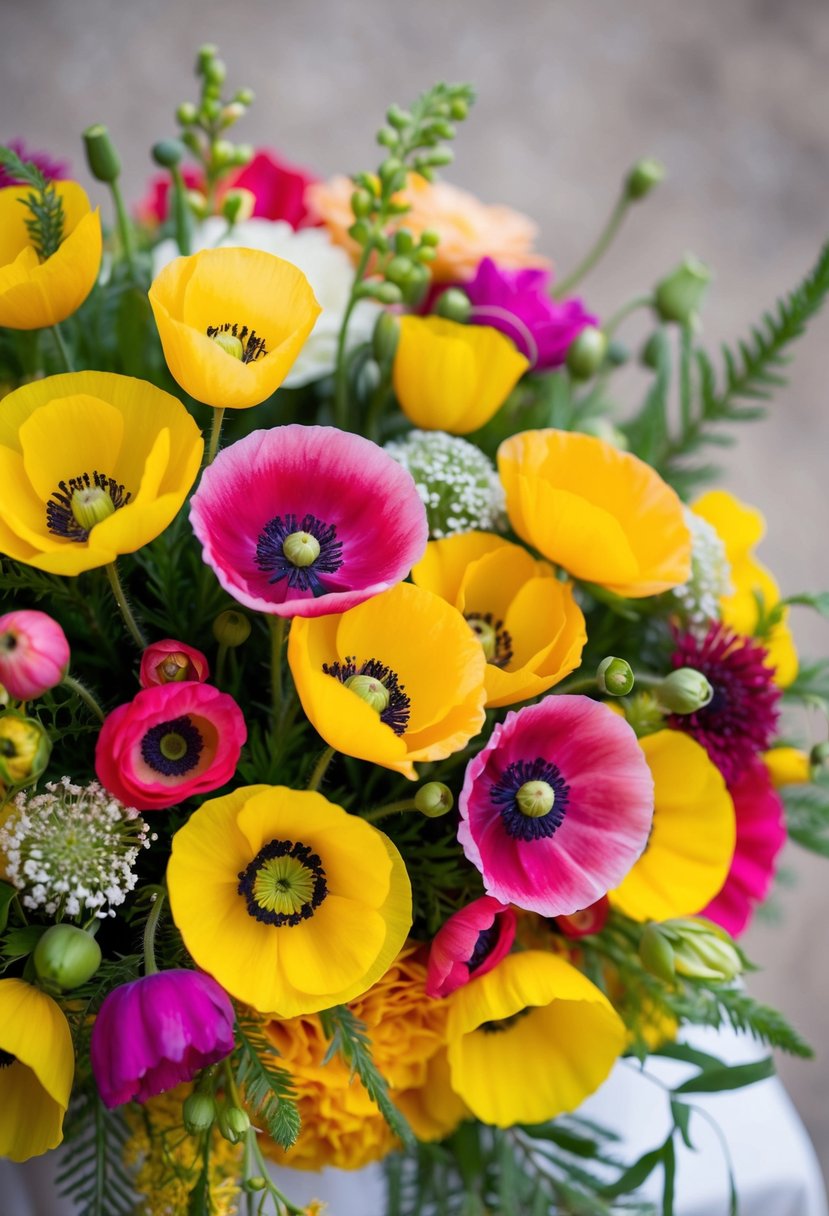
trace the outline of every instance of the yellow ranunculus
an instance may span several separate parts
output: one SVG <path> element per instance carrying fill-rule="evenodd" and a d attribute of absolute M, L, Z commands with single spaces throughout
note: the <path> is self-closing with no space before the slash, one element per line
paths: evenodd
<path fill-rule="evenodd" d="M 765 534 L 765 521 L 760 511 L 744 503 L 725 490 L 708 491 L 693 503 L 691 510 L 713 526 L 724 544 L 731 574 L 732 592 L 720 600 L 722 620 L 738 633 L 747 636 L 755 635 L 759 619 L 758 595 L 762 601 L 764 612 L 768 613 L 780 600 L 780 589 L 772 574 L 754 555 L 753 551 Z M 798 658 L 788 621 L 788 607 L 783 617 L 761 641 L 768 651 L 769 663 L 775 670 L 775 683 L 784 688 L 795 680 L 798 669 Z"/>
<path fill-rule="evenodd" d="M 811 763 L 808 753 L 795 747 L 781 746 L 769 749 L 761 757 L 775 788 L 791 785 L 806 784 L 812 780 Z"/>
<path fill-rule="evenodd" d="M 63 1137 L 63 1118 L 69 1102 L 74 1068 L 74 1055 L 70 1030 L 64 1015 L 54 1000 L 38 989 L 20 979 L 1 979 L 0 984 L 0 1156 L 19 1162 L 44 1153 L 60 1144 Z"/>
<path fill-rule="evenodd" d="M 469 532 L 428 543 L 424 558 L 411 570 L 414 582 L 454 605 L 462 613 L 480 641 L 487 660 L 485 679 L 488 708 L 511 705 L 541 694 L 578 667 L 587 638 L 584 617 L 574 599 L 571 585 L 557 579 L 548 563 L 534 560 L 522 546 L 512 544 L 489 532 Z"/>
<path fill-rule="evenodd" d="M 282 385 L 321 311 L 307 278 L 296 266 L 269 253 L 251 248 L 213 248 L 169 262 L 152 284 L 149 295 L 168 368 L 179 385 L 195 399 L 216 408 L 245 408 L 257 405 L 272 395 Z"/>
<path fill-rule="evenodd" d="M 603 993 L 565 959 L 530 949 L 506 957 L 491 971 L 460 988 L 451 996 L 447 1035 L 451 1085 L 478 1120 L 501 1127 L 542 1122 L 577 1108 L 605 1079 L 625 1046 L 626 1027 Z"/>
<path fill-rule="evenodd" d="M 12 186 L 0 189 L 0 325 L 14 329 L 27 330 L 50 326 L 60 322 L 76 311 L 90 293 L 97 279 L 101 260 L 102 242 L 99 212 L 91 210 L 87 195 L 77 183 L 69 181 L 54 182 L 55 191 L 62 203 L 64 216 L 63 240 L 56 252 L 41 262 L 31 240 L 25 221 L 32 214 L 22 201 L 33 191 L 27 186 Z"/>
<path fill-rule="evenodd" d="M 394 390 L 403 411 L 415 426 L 427 430 L 439 430 L 458 435 L 472 432 L 487 423 L 503 403 L 530 363 L 501 332 L 490 327 L 461 324 L 438 317 L 403 316 L 400 320 L 400 334 L 393 367 Z"/>
<path fill-rule="evenodd" d="M 204 445 L 195 422 L 178 399 L 144 381 L 115 374 L 89 371 L 55 376 L 27 384 L 5 398 L 0 411 L 0 553 L 54 574 L 72 575 L 113 562 L 119 554 L 133 552 L 159 535 L 176 516 L 198 472 Z"/>
<path fill-rule="evenodd" d="M 610 893 L 611 902 L 635 920 L 661 920 L 695 914 L 705 907 L 723 887 L 733 859 L 736 837 L 735 809 L 721 773 L 701 746 L 681 731 L 663 730 L 639 740 L 654 779 L 654 813 L 652 830 L 646 849 L 617 889 Z"/>
<path fill-rule="evenodd" d="M 655 595 L 688 581 L 691 570 L 691 538 L 678 496 L 646 463 L 600 439 L 583 434 L 549 429 L 517 433 L 499 446 L 497 466 L 506 492 L 508 517 L 517 534 L 574 577 L 600 585 L 623 597 L 637 598 Z"/>

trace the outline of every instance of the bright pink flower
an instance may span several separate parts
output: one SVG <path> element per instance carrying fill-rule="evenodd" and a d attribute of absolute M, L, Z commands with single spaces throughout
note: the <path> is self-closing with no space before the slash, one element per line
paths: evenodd
<path fill-rule="evenodd" d="M 153 973 L 114 989 L 103 1001 L 92 1029 L 90 1048 L 92 1068 L 102 1100 L 109 1109 L 133 1100 L 141 1103 L 194 1078 L 200 1070 L 225 1058 L 234 1048 L 234 1009 L 228 996 L 216 981 L 204 973 L 180 969 Z"/>
<path fill-rule="evenodd" d="M 585 696 L 551 695 L 536 704 L 508 714 L 502 725 L 496 726 L 486 747 L 469 763 L 459 802 L 461 821 L 457 835 L 468 859 L 481 871 L 488 895 L 549 917 L 570 915 L 589 906 L 618 884 L 642 852 L 647 842 L 653 816 L 653 779 L 631 726 L 606 706 Z"/>
<path fill-rule="evenodd" d="M 150 178 L 146 193 L 136 206 L 136 217 L 143 223 L 153 227 L 166 221 L 170 214 L 170 194 L 172 186 L 169 173 L 159 173 Z M 200 169 L 194 166 L 184 165 L 181 170 L 185 186 L 189 189 L 202 191 L 206 188 L 203 174 Z"/>
<path fill-rule="evenodd" d="M 314 175 L 285 161 L 272 151 L 259 148 L 251 161 L 237 172 L 229 182 L 228 188 L 243 188 L 253 193 L 255 200 L 253 217 L 285 221 L 295 229 L 316 225 L 320 222 L 306 205 L 305 196 L 307 187 L 318 180 Z"/>
<path fill-rule="evenodd" d="M 435 936 L 430 949 L 427 973 L 426 994 L 434 998 L 446 997 L 472 979 L 480 976 L 493 969 L 509 952 L 515 937 L 516 927 L 516 915 L 513 909 L 488 896 L 483 896 L 452 915 Z"/>
<path fill-rule="evenodd" d="M 773 880 L 777 858 L 786 840 L 785 814 L 782 800 L 773 788 L 767 769 L 761 761 L 755 759 L 737 781 L 729 789 L 735 808 L 737 830 L 735 852 L 731 867 L 722 890 L 700 913 L 721 926 L 735 938 L 748 927 L 756 907 L 766 898 Z"/>
<path fill-rule="evenodd" d="M 140 691 L 132 701 L 115 709 L 104 721 L 96 746 L 95 764 L 97 776 L 107 790 L 128 805 L 144 811 L 172 807 L 191 796 L 219 788 L 233 776 L 247 733 L 242 712 L 232 697 L 205 683 L 186 682 L 155 685 Z"/>
<path fill-rule="evenodd" d="M 37 610 L 15 610 L 0 617 L 0 684 L 13 698 L 24 701 L 38 698 L 62 681 L 69 663 L 70 651 L 68 642 L 61 626 L 47 614 Z"/>
<path fill-rule="evenodd" d="M 598 933 L 602 930 L 607 920 L 609 912 L 609 901 L 606 895 L 589 906 L 569 916 L 560 916 L 555 918 L 556 926 L 564 936 L 574 939 Z"/>
<path fill-rule="evenodd" d="M 428 532 L 425 510 L 411 475 L 372 441 L 334 428 L 294 424 L 254 432 L 221 452 L 204 473 L 191 503 L 190 522 L 203 547 L 203 556 L 229 594 L 250 609 L 283 616 L 319 616 L 343 612 L 402 581 L 424 553 Z"/>
<path fill-rule="evenodd" d="M 143 689 L 155 685 L 188 681 L 205 682 L 209 676 L 209 667 L 207 659 L 201 651 L 173 639 L 166 639 L 149 645 L 142 656 L 139 674 L 139 680 Z"/>

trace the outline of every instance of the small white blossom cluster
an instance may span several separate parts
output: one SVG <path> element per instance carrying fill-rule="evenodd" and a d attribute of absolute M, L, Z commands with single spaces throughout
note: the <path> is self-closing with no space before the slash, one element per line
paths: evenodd
<path fill-rule="evenodd" d="M 691 576 L 686 583 L 674 589 L 670 594 L 689 629 L 705 632 L 710 622 L 721 618 L 720 599 L 730 593 L 732 589 L 729 564 L 724 543 L 714 527 L 706 520 L 686 508 L 684 514 L 692 537 Z"/>
<path fill-rule="evenodd" d="M 66 776 L 58 782 L 48 782 L 43 793 L 19 793 L 0 833 L 0 853 L 6 860 L 6 879 L 23 893 L 21 901 L 25 908 L 52 916 L 77 917 L 86 912 L 101 918 L 115 915 L 114 908 L 122 904 L 136 884 L 135 864 L 140 852 L 157 839 L 135 809 L 126 807 L 95 782 L 82 787 L 74 784 Z"/>
<path fill-rule="evenodd" d="M 442 432 L 413 430 L 403 440 L 387 442 L 384 449 L 412 475 L 426 510 L 431 538 L 435 539 L 479 529 L 489 531 L 503 529 L 505 501 L 504 491 L 493 464 L 478 448 L 462 439 Z"/>

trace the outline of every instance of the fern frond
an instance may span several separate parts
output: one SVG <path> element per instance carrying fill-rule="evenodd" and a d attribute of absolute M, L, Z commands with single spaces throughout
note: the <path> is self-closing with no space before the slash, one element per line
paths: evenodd
<path fill-rule="evenodd" d="M 258 1024 L 237 1013 L 236 1032 L 238 1048 L 236 1077 L 252 1116 L 263 1120 L 272 1139 L 283 1148 L 290 1148 L 296 1141 L 299 1134 L 301 1122 L 289 1073 L 273 1063 L 279 1054 L 263 1035 Z"/>
<path fill-rule="evenodd" d="M 64 1122 L 64 1138 L 61 1163 L 56 1178 L 59 1195 L 71 1199 L 76 1216 L 132 1216 L 135 1210 L 136 1198 L 129 1172 L 124 1162 L 124 1148 L 130 1136 L 129 1128 L 119 1111 L 106 1111 L 97 1093 L 91 1087 L 80 1091 L 70 1108 Z"/>
<path fill-rule="evenodd" d="M 320 1016 L 324 1032 L 331 1041 L 327 1058 L 338 1053 L 359 1078 L 370 1098 L 375 1103 L 391 1129 L 404 1144 L 410 1147 L 414 1142 L 414 1137 L 404 1117 L 391 1101 L 387 1083 L 372 1059 L 370 1043 L 364 1023 L 357 1018 L 347 1006 L 341 1005 L 322 1012 Z"/>

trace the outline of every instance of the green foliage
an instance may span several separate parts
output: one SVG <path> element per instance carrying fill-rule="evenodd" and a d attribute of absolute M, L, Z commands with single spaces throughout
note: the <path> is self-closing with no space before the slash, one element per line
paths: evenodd
<path fill-rule="evenodd" d="M 23 161 L 10 148 L 0 147 L 0 165 L 14 178 L 26 186 L 31 187 L 32 192 L 22 201 L 31 214 L 25 222 L 31 243 L 41 261 L 45 261 L 57 251 L 63 239 L 65 219 L 62 202 L 57 193 L 54 184 L 32 163 Z"/>
<path fill-rule="evenodd" d="M 783 787 L 782 794 L 786 810 L 787 825 L 790 838 L 803 847 L 822 856 L 829 857 L 829 774 L 824 769 L 812 784 Z"/>
<path fill-rule="evenodd" d="M 136 1199 L 129 1174 L 123 1160 L 124 1148 L 130 1133 L 120 1111 L 106 1111 L 95 1088 L 91 1085 L 77 1092 L 64 1121 L 64 1138 L 62 1160 L 57 1176 L 58 1193 L 70 1199 L 78 1216 L 130 1216 L 135 1210 Z"/>
<path fill-rule="evenodd" d="M 300 1131 L 300 1119 L 289 1073 L 274 1063 L 278 1053 L 262 1034 L 259 1024 L 237 1012 L 236 1035 L 238 1045 L 236 1078 L 254 1119 L 263 1121 L 274 1141 L 284 1148 L 289 1148 L 295 1143 Z"/>

